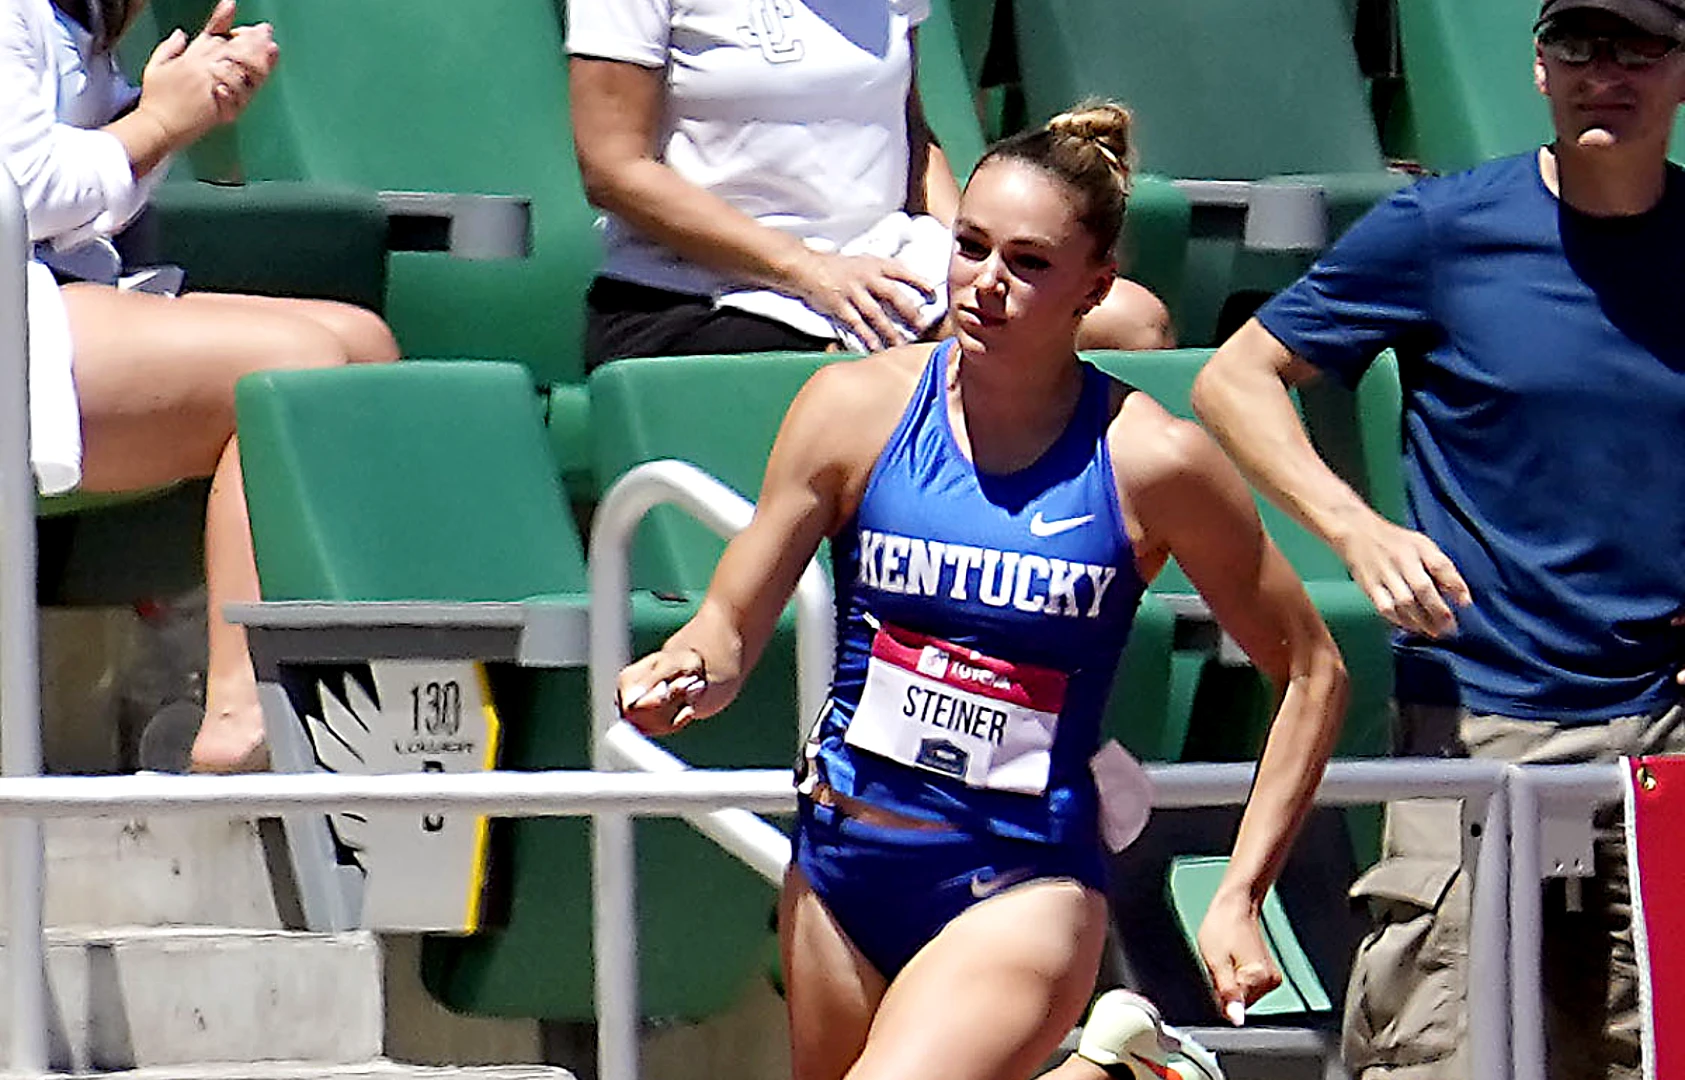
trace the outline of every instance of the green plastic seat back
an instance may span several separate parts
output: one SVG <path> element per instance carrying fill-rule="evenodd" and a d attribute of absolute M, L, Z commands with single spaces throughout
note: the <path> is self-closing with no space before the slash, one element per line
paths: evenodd
<path fill-rule="evenodd" d="M 1088 360 L 1114 376 L 1135 385 L 1175 416 L 1194 420 L 1190 394 L 1194 378 L 1212 352 L 1201 348 L 1150 352 L 1118 352 L 1096 351 L 1083 354 Z M 1350 580 L 1343 564 L 1329 549 L 1295 521 L 1261 497 L 1256 503 L 1267 530 L 1302 578 L 1324 580 Z M 1178 592 L 1192 591 L 1192 586 L 1173 564 L 1153 583 L 1156 590 Z"/>
<path fill-rule="evenodd" d="M 1398 150 L 1439 172 L 1452 172 L 1472 167 L 1488 159 L 1534 150 L 1552 138 L 1548 105 L 1533 85 L 1532 27 L 1540 6 L 1532 0 L 1485 0 L 1474 4 L 1452 0 L 1398 0 L 1398 17 L 1404 57 L 1405 112 Z M 1685 161 L 1685 119 L 1675 124 L 1673 158 Z"/>
<path fill-rule="evenodd" d="M 1248 1015 L 1259 1016 L 1328 1012 L 1333 1005 L 1299 939 L 1273 885 L 1266 895 L 1260 915 L 1266 944 L 1283 978 L 1282 984 L 1248 1007 Z M 1223 856 L 1183 856 L 1173 859 L 1167 884 L 1172 906 L 1187 941 L 1197 956 L 1196 934 L 1200 924 L 1215 895 L 1229 860 Z"/>
<path fill-rule="evenodd" d="M 766 460 L 786 410 L 804 383 L 824 364 L 840 359 L 835 353 L 764 353 L 756 354 L 625 359 L 604 366 L 591 375 L 593 470 L 601 491 L 636 464 L 670 457 L 695 464 L 751 501 L 757 500 Z M 633 580 L 642 588 L 675 593 L 705 590 L 724 542 L 678 510 L 658 507 L 640 527 L 633 554 Z"/>
<path fill-rule="evenodd" d="M 1474 4 L 1452 0 L 1399 0 L 1398 15 L 1404 58 L 1406 120 L 1402 151 L 1438 171 L 1457 171 L 1498 156 L 1522 152 L 1550 140 L 1549 108 L 1533 86 L 1531 28 L 1539 9 L 1534 0 L 1487 0 Z"/>
<path fill-rule="evenodd" d="M 532 201 L 532 255 L 525 259 L 468 261 L 437 253 L 395 253 L 392 259 L 386 314 L 408 354 L 442 358 L 491 357 L 522 361 L 543 383 L 579 381 L 584 292 L 600 257 L 595 211 L 585 202 L 571 144 L 561 23 L 554 0 L 504 0 L 492 9 L 450 0 L 245 0 L 239 18 L 272 22 L 283 53 L 275 74 L 238 125 L 238 163 L 247 179 L 297 179 L 390 190 L 525 196 Z M 160 24 L 191 24 L 211 6 L 204 0 L 158 0 Z"/>
<path fill-rule="evenodd" d="M 1252 178 L 1288 173 L 1360 172 L 1381 169 L 1382 157 L 1368 105 L 1366 85 L 1351 44 L 1351 19 L 1342 0 L 1201 0 L 1138 0 L 1122 7 L 1113 0 L 1013 0 L 1023 90 L 1032 119 L 1039 122 L 1088 96 L 1116 98 L 1135 110 L 1143 168 L 1175 177 Z"/>
<path fill-rule="evenodd" d="M 237 388 L 239 431 L 255 548 L 265 599 L 395 600 L 514 600 L 536 594 L 582 591 L 586 580 L 577 532 L 548 458 L 531 379 L 518 364 L 409 363 L 319 371 L 275 371 L 246 377 Z"/>
<path fill-rule="evenodd" d="M 967 58 L 966 35 L 975 32 L 977 0 L 933 0 L 930 14 L 917 33 L 919 95 L 929 124 L 942 147 L 952 170 L 962 185 L 984 151 L 985 141 L 975 102 L 976 76 Z"/>

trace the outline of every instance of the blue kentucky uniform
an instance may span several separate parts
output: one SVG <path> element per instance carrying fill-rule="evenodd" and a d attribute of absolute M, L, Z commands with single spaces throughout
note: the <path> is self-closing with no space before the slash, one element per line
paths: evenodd
<path fill-rule="evenodd" d="M 949 425 L 945 386 L 952 341 L 936 347 L 900 422 L 881 453 L 856 514 L 833 539 L 839 627 L 832 698 L 809 747 L 804 779 L 878 807 L 952 826 L 944 831 L 867 825 L 804 798 L 795 853 L 799 865 L 851 939 L 883 975 L 891 977 L 958 912 L 1009 883 L 1041 877 L 1070 877 L 1098 888 L 1103 882 L 1096 790 L 1088 765 L 1099 744 L 1099 720 L 1144 586 L 1125 530 L 1107 443 L 1113 381 L 1096 369 L 1084 368 L 1084 387 L 1070 423 L 1038 461 L 1010 475 L 981 474 L 959 449 Z M 907 643 L 907 667 L 884 662 L 890 634 Z M 870 748 L 898 738 L 911 747 L 901 760 Z M 1049 743 L 1007 763 L 1016 743 Z M 1051 698 L 1033 689 L 1008 702 L 1018 684 L 1058 690 Z M 860 710 L 875 692 L 889 706 Z M 948 673 L 947 683 L 926 677 L 932 669 Z M 863 734 L 870 727 L 885 733 L 877 743 Z"/>

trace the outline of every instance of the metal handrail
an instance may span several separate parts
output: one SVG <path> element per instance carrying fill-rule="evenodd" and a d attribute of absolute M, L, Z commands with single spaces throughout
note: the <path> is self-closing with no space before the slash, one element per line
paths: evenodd
<path fill-rule="evenodd" d="M 503 816 L 611 816 L 627 822 L 633 816 L 688 816 L 713 806 L 739 806 L 769 812 L 792 810 L 796 801 L 787 770 L 695 770 L 677 775 L 573 770 L 463 774 L 348 775 L 316 773 L 221 776 L 18 777 L 0 781 L 0 816 L 29 815 L 37 817 L 118 816 L 158 813 L 211 813 L 259 816 L 350 807 L 367 812 L 431 809 Z M 1503 924 L 1506 889 L 1503 871 L 1507 842 L 1505 780 L 1514 770 L 1488 761 L 1399 761 L 1339 761 L 1330 765 L 1315 797 L 1321 805 L 1362 805 L 1390 798 L 1457 797 L 1485 803 L 1475 881 L 1475 912 L 1471 932 L 1470 1026 L 1474 1076 L 1511 1076 L 1509 1058 Z M 1153 765 L 1154 805 L 1161 808 L 1241 804 L 1252 789 L 1253 767 L 1245 765 Z M 599 1029 L 606 1033 L 603 999 L 598 1000 Z M 601 924 L 614 913 L 597 907 L 594 918 Z M 636 1074 L 601 1074 L 604 1080 L 620 1080 Z"/>
<path fill-rule="evenodd" d="M 9 778 L 38 776 L 43 768 L 39 700 L 39 646 L 36 601 L 35 481 L 31 464 L 27 312 L 27 269 L 30 252 L 27 222 L 20 192 L 6 168 L 0 164 L 0 369 L 0 535 L 0 773 Z M 19 815 L 6 822 L 12 1071 L 22 1075 L 42 1075 L 48 1063 L 44 928 L 44 840 L 40 821 Z"/>
<path fill-rule="evenodd" d="M 631 660 L 630 547 L 637 525 L 657 505 L 674 504 L 725 538 L 741 532 L 753 518 L 754 505 L 695 466 L 679 461 L 656 461 L 633 467 L 604 494 L 593 519 L 588 556 L 591 613 L 589 663 L 593 767 L 600 770 L 650 769 L 674 778 L 688 767 L 619 719 L 615 705 L 617 673 Z M 598 1019 L 598 1073 L 601 1080 L 635 1080 L 639 1072 L 635 836 L 625 813 L 604 813 L 593 821 L 594 972 Z M 835 650 L 834 600 L 831 588 L 816 560 L 809 560 L 795 588 L 798 703 L 797 742 L 803 735 L 799 718 L 817 717 L 828 695 Z M 788 839 L 770 824 L 738 808 L 685 816 L 694 826 L 764 875 L 777 882 L 790 857 Z"/>
<path fill-rule="evenodd" d="M 1543 881 L 1546 875 L 1542 851 L 1549 822 L 1556 810 L 1571 814 L 1576 821 L 1589 821 L 1598 806 L 1623 800 L 1621 767 L 1614 764 L 1513 766 L 1510 784 L 1511 814 L 1511 887 L 1509 916 L 1511 925 L 1510 984 L 1512 996 L 1513 1062 L 1516 1077 L 1542 1077 L 1547 1075 L 1542 963 Z"/>

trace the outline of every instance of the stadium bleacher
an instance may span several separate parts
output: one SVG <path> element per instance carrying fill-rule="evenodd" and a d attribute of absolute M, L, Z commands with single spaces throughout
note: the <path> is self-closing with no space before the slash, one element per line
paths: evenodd
<path fill-rule="evenodd" d="M 576 515 L 631 464 L 669 455 L 693 460 L 752 497 L 780 412 L 808 373 L 833 356 L 706 357 L 613 364 L 585 382 L 578 357 L 583 293 L 597 262 L 596 214 L 583 201 L 569 137 L 560 0 L 506 0 L 493 10 L 448 0 L 356 0 L 352 35 L 345 0 L 243 0 L 241 19 L 273 21 L 286 61 L 239 128 L 233 155 L 244 189 L 170 183 L 158 198 L 158 250 L 205 285 L 350 298 L 384 310 L 409 356 L 492 364 L 407 363 L 387 370 L 265 374 L 241 386 L 240 432 L 266 599 L 514 599 L 584 590 L 584 563 Z M 1332 235 L 1405 177 L 1385 167 L 1390 152 L 1446 169 L 1528 145 L 1543 120 L 1520 79 L 1479 45 L 1489 35 L 1514 43 L 1529 0 L 1398 0 L 1408 120 L 1384 146 L 1351 44 L 1351 0 L 1131 4 L 1127 20 L 1107 0 L 1039 0 L 1015 5 L 1019 67 L 1032 120 L 1091 93 L 1120 97 L 1138 110 L 1144 176 L 1132 201 L 1125 263 L 1169 303 L 1183 342 L 1207 347 L 1244 298 L 1261 296 L 1299 272 L 1307 255 L 1246 251 L 1239 218 L 1203 212 L 1173 180 L 1304 180 L 1327 191 Z M 534 819 L 502 824 L 493 864 L 501 899 L 496 929 L 473 937 L 430 939 L 421 959 L 428 988 L 453 1010 L 496 1016 L 583 1020 L 592 1014 L 587 828 L 582 822 Z M 639 824 L 645 1008 L 652 1017 L 696 1019 L 724 1012 L 761 968 L 772 894 L 760 879 L 676 820 Z M 1108 718 L 1109 729 L 1146 760 L 1243 760 L 1257 753 L 1268 703 L 1260 679 L 1181 639 L 1167 595 L 1191 590 L 1173 567 L 1147 597 Z M 376 190 L 464 191 L 530 198 L 534 238 L 530 259 L 479 262 L 387 250 L 388 226 Z M 1335 558 L 1282 514 L 1262 505 L 1267 525 L 1301 571 L 1357 674 L 1342 754 L 1381 753 L 1391 675 L 1384 631 Z M 920 83 L 932 124 L 962 176 L 983 148 L 975 86 L 997 0 L 937 0 L 935 21 L 921 33 Z M 1319 387 L 1300 403 L 1319 445 L 1336 447 L 1346 476 L 1397 515 L 1397 368 L 1381 363 L 1355 396 Z M 493 690 L 510 724 L 504 768 L 582 767 L 587 763 L 584 673 L 492 670 Z M 636 552 L 634 613 L 640 647 L 660 640 L 694 610 L 721 543 L 669 511 L 646 521 Z M 731 722 L 698 726 L 672 748 L 697 765 L 780 767 L 791 759 L 789 618 Z M 87 514 L 121 538 L 154 537 L 176 583 L 197 572 L 197 521 L 198 491 Z M 136 563 L 72 546 L 84 576 L 49 565 L 54 600 L 158 592 Z M 1092 356 L 1185 416 L 1187 386 L 1204 352 Z M 146 15 L 162 27 L 202 21 L 205 0 L 154 0 Z M 1373 850 L 1372 820 L 1321 828 L 1315 842 Z M 292 237 L 296 248 L 218 262 L 244 235 Z M 1310 941 L 1324 987 L 1339 994 L 1328 941 Z M 190 163 L 201 179 L 229 173 L 228 147 Z M 1310 892 L 1286 904 L 1302 934 Z M 730 416 L 729 430 L 696 423 L 706 415 Z"/>

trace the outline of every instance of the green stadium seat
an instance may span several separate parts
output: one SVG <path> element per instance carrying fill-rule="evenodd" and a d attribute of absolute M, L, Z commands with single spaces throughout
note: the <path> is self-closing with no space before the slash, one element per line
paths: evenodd
<path fill-rule="evenodd" d="M 1247 1008 L 1248 1016 L 1261 1017 L 1329 1011 L 1332 1006 L 1328 995 L 1295 932 L 1276 889 L 1272 885 L 1261 908 L 1261 923 L 1271 956 L 1283 977 L 1282 983 Z M 1196 949 L 1196 933 L 1214 897 L 1229 862 L 1226 856 L 1182 856 L 1173 860 L 1167 884 L 1172 905 L 1189 946 Z"/>
<path fill-rule="evenodd" d="M 1489 0 L 1475 5 L 1451 0 L 1399 0 L 1398 16 L 1404 56 L 1404 117 L 1397 150 L 1431 169 L 1448 173 L 1468 168 L 1488 159 L 1528 150 L 1550 140 L 1550 122 L 1546 103 L 1533 87 L 1531 27 L 1539 8 L 1532 0 Z"/>
<path fill-rule="evenodd" d="M 529 368 L 538 386 L 550 396 L 551 446 L 576 499 L 584 499 L 582 450 L 588 418 L 580 383 L 584 292 L 598 262 L 597 213 L 586 204 L 572 154 L 559 9 L 551 0 L 514 0 L 500 5 L 491 31 L 480 8 L 439 0 L 405 4 L 394 0 L 249 0 L 241 7 L 241 21 L 271 21 L 284 52 L 276 73 L 237 126 L 237 133 L 191 161 L 200 176 L 232 173 L 246 180 L 286 180 L 387 191 L 519 196 L 531 201 L 531 257 L 481 261 L 413 250 L 392 253 L 384 311 L 407 355 L 519 361 Z M 158 24 L 196 26 L 212 5 L 206 0 L 158 0 Z M 430 62 L 448 41 L 451 63 Z"/>
<path fill-rule="evenodd" d="M 1352 12 L 1342 0 L 1290 0 L 1266 5 L 1239 0 L 1191 5 L 1175 0 L 1149 0 L 1121 10 L 1103 0 L 1014 0 L 1019 64 L 1030 118 L 1038 122 L 1087 96 L 1121 99 L 1136 112 L 1142 166 L 1147 172 L 1181 180 L 1282 181 L 1317 184 L 1325 190 L 1331 236 L 1401 180 L 1387 173 L 1369 108 L 1368 91 L 1351 44 Z M 1236 319 L 1223 308 L 1237 294 L 1246 302 L 1275 290 L 1303 269 L 1302 255 L 1247 252 L 1240 243 L 1244 205 L 1204 205 L 1199 194 L 1178 321 L 1184 344 L 1209 344 Z"/>
<path fill-rule="evenodd" d="M 577 532 L 547 450 L 529 373 L 519 365 L 415 362 L 387 367 L 261 374 L 242 381 L 238 395 L 242 450 L 259 569 L 266 599 L 384 600 L 504 600 L 583 591 L 586 579 Z M 435 996 L 460 1012 L 579 1020 L 593 1015 L 588 825 L 577 819 L 525 819 L 497 824 L 492 871 L 498 927 L 470 938 L 431 938 L 424 947 L 424 975 Z M 727 1008 L 754 972 L 772 892 L 760 879 L 678 821 L 651 821 L 638 824 L 645 1008 L 652 1017 L 702 1017 Z M 586 673 L 491 666 L 488 673 L 505 727 L 504 769 L 579 768 L 589 765 Z M 791 758 L 794 725 L 786 715 L 779 751 L 754 762 L 728 757 L 739 741 L 716 725 L 701 725 L 670 744 L 681 755 L 705 765 L 782 765 Z M 671 632 L 659 602 L 640 602 L 637 621 L 654 633 Z"/>

